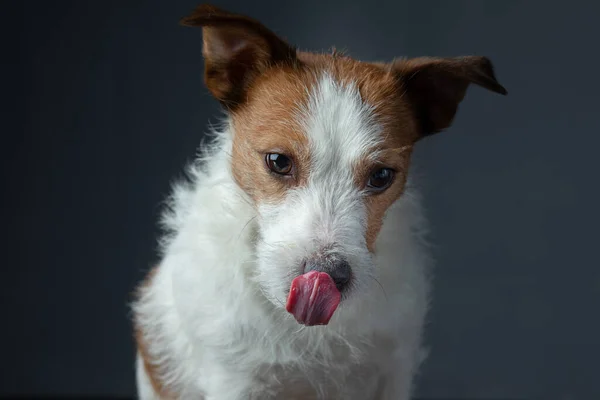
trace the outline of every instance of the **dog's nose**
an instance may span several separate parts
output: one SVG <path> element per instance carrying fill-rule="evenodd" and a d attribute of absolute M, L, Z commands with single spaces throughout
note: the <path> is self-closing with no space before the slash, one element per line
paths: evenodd
<path fill-rule="evenodd" d="M 351 269 L 349 264 L 346 261 L 342 260 L 341 261 L 334 263 L 331 269 L 330 275 L 335 283 L 338 290 L 342 291 L 349 282 L 351 277 Z"/>
<path fill-rule="evenodd" d="M 346 288 L 351 279 L 352 275 L 351 267 L 348 262 L 342 259 L 330 260 L 324 259 L 326 260 L 315 260 L 312 262 L 308 262 L 306 266 L 306 272 L 313 271 L 324 272 L 330 275 L 340 292 Z"/>

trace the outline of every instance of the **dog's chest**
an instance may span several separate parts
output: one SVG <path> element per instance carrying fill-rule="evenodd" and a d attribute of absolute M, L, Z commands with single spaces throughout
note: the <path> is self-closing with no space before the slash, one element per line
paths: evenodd
<path fill-rule="evenodd" d="M 261 360 L 260 354 L 269 354 L 259 346 L 247 349 L 246 357 L 254 358 L 254 363 L 237 364 L 237 368 L 232 372 L 248 384 L 247 391 L 243 397 L 253 399 L 300 399 L 304 400 L 315 399 L 343 399 L 347 400 L 358 399 L 373 399 L 375 395 L 387 363 L 380 347 L 356 342 L 352 343 L 345 342 L 323 347 L 323 352 L 315 351 L 316 343 L 309 344 L 294 357 L 282 359 L 266 357 Z M 236 365 L 227 361 L 225 364 Z"/>
<path fill-rule="evenodd" d="M 304 400 L 313 399 L 362 399 L 373 398 L 379 382 L 380 372 L 378 366 L 366 360 L 362 363 L 351 362 L 347 359 L 335 364 L 330 363 L 306 365 L 295 364 L 281 365 L 266 365 L 258 369 L 253 379 L 256 384 L 251 397 L 258 399 L 270 398 L 275 399 L 300 399 Z"/>

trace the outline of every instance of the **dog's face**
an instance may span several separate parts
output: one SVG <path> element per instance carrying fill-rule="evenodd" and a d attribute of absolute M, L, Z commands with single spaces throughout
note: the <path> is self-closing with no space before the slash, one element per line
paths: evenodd
<path fill-rule="evenodd" d="M 259 281 L 271 296 L 284 304 L 292 279 L 312 269 L 325 271 L 330 274 L 345 297 L 368 283 L 373 272 L 372 253 L 376 250 L 375 243 L 386 210 L 402 194 L 412 143 L 416 135 L 416 128 L 407 106 L 400 97 L 401 91 L 392 75 L 378 67 L 362 65 L 349 59 L 334 59 L 329 56 L 318 57 L 299 55 L 305 59 L 303 68 L 272 69 L 258 79 L 249 91 L 247 103 L 233 112 L 234 138 L 232 153 L 232 171 L 236 180 L 253 201 L 258 211 L 259 236 L 257 249 Z"/>
<path fill-rule="evenodd" d="M 343 297 L 359 296 L 375 274 L 372 256 L 377 250 L 376 242 L 387 210 L 402 194 L 406 181 L 412 147 L 422 137 L 435 133 L 449 126 L 469 84 L 475 83 L 500 93 L 506 93 L 496 80 L 489 60 L 482 57 L 443 59 L 420 58 L 389 63 L 365 63 L 334 54 L 317 54 L 298 52 L 256 21 L 207 6 L 200 6 L 183 24 L 203 27 L 206 84 L 213 94 L 230 112 L 234 134 L 231 161 L 232 175 L 252 201 L 258 213 L 257 278 L 264 292 L 277 304 L 285 304 L 292 279 L 311 270 L 323 271 L 330 275 Z"/>

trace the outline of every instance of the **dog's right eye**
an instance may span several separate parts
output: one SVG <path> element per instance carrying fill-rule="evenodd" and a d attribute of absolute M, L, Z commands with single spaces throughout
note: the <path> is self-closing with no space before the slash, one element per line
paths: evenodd
<path fill-rule="evenodd" d="M 394 179 L 394 171 L 389 168 L 382 168 L 373 172 L 369 178 L 367 186 L 371 191 L 376 192 L 381 192 L 388 188 L 392 183 Z"/>
<path fill-rule="evenodd" d="M 280 175 L 290 175 L 292 170 L 293 165 L 292 160 L 288 157 L 284 155 L 275 153 L 270 153 L 266 155 L 266 163 L 268 168 L 273 172 Z"/>

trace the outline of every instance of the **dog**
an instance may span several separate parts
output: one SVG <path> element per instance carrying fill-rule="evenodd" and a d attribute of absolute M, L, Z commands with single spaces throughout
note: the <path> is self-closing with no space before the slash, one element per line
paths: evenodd
<path fill-rule="evenodd" d="M 188 178 L 175 186 L 162 222 L 166 230 L 161 245 L 161 260 L 140 285 L 133 306 L 137 351 L 136 376 L 139 399 L 233 400 L 244 399 L 409 399 L 414 391 L 414 379 L 424 358 L 422 332 L 429 301 L 431 260 L 425 235 L 426 223 L 415 186 L 408 172 L 414 144 L 449 127 L 471 83 L 505 96 L 507 90 L 498 83 L 491 60 L 478 56 L 443 58 L 423 57 L 381 62 L 363 62 L 339 53 L 314 53 L 299 51 L 256 20 L 209 5 L 201 5 L 181 21 L 182 25 L 202 28 L 205 85 L 225 110 L 226 117 L 189 171 Z"/>

